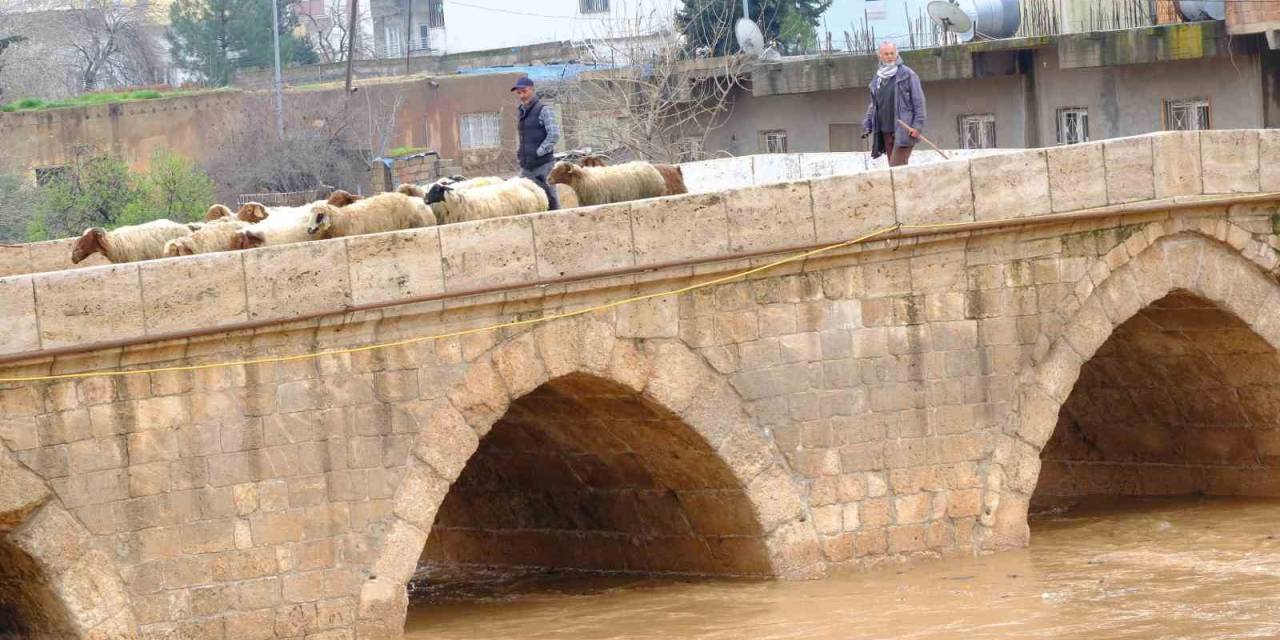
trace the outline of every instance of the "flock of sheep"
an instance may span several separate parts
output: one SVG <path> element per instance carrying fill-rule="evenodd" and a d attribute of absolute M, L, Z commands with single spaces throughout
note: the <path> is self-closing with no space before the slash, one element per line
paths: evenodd
<path fill-rule="evenodd" d="M 203 222 L 181 223 L 163 219 L 108 231 L 91 227 L 74 243 L 71 260 L 76 264 L 96 252 L 117 263 L 289 244 L 306 241 L 375 233 L 547 211 L 550 207 L 546 193 L 530 179 L 485 177 L 471 179 L 455 176 L 441 179 L 425 188 L 404 184 L 395 191 L 365 197 L 338 190 L 323 200 L 296 207 L 268 207 L 253 201 L 233 212 L 221 203 L 210 207 Z M 642 160 L 609 167 L 599 156 L 589 156 L 579 165 L 561 162 L 554 167 L 548 180 L 557 191 L 562 209 L 616 203 L 688 192 L 679 166 L 654 164 Z"/>

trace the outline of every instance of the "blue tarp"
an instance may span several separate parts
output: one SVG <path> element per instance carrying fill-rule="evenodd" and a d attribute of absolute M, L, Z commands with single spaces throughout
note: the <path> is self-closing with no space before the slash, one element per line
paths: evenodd
<path fill-rule="evenodd" d="M 518 73 L 525 74 L 536 83 L 541 82 L 552 82 L 572 79 L 587 71 L 610 68 L 610 65 L 589 64 L 581 63 L 557 63 L 555 64 L 496 66 L 457 69 L 459 74 L 470 75 L 505 73 Z"/>

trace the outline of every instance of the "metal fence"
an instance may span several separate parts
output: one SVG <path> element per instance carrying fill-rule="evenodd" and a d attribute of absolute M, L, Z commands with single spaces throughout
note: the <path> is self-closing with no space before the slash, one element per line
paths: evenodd
<path fill-rule="evenodd" d="M 282 206 L 286 207 L 299 206 L 327 197 L 329 189 L 318 188 L 304 191 L 246 194 L 238 195 L 238 205 L 243 205 L 250 202 L 256 202 L 268 206 Z"/>

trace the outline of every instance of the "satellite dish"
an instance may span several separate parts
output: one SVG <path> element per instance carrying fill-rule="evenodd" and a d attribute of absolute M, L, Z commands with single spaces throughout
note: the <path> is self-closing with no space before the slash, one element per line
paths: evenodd
<path fill-rule="evenodd" d="M 926 10 L 931 19 L 945 31 L 953 33 L 964 34 L 972 32 L 973 28 L 973 20 L 971 16 L 961 9 L 961 7 L 949 0 L 934 0 L 928 4 Z"/>
<path fill-rule="evenodd" d="M 765 41 L 763 33 L 755 22 L 744 17 L 737 20 L 735 27 L 735 35 L 741 51 L 746 54 L 759 58 L 765 54 Z"/>

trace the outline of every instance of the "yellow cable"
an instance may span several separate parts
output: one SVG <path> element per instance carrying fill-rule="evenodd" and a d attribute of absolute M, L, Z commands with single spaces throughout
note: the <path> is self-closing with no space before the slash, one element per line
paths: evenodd
<path fill-rule="evenodd" d="M 126 370 L 103 370 L 51 375 L 0 378 L 0 383 L 51 381 L 104 376 L 120 376 L 189 371 L 294 361 L 377 350 L 441 339 L 457 337 L 506 328 L 529 325 L 578 316 L 656 298 L 681 294 L 739 279 L 837 249 L 865 242 L 877 236 L 906 227 L 894 225 L 879 229 L 854 239 L 796 254 L 761 266 L 672 290 L 627 298 L 583 309 L 436 335 L 415 337 L 390 342 L 290 355 L 203 364 Z M 917 225 L 909 228 L 925 228 L 934 225 Z"/>

